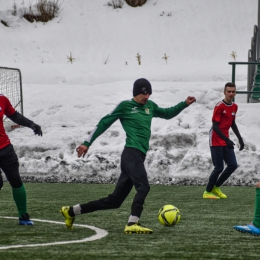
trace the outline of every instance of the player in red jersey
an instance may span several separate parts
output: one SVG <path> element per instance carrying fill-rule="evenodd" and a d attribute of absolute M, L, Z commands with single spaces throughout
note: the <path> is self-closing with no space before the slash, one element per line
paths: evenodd
<path fill-rule="evenodd" d="M 238 108 L 237 104 L 233 103 L 233 99 L 236 94 L 236 84 L 228 82 L 225 86 L 224 91 L 225 98 L 221 101 L 217 103 L 214 109 L 212 120 L 213 124 L 211 129 L 209 133 L 209 141 L 211 153 L 214 169 L 211 174 L 205 191 L 202 198 L 213 199 L 227 198 L 227 196 L 221 191 L 219 187 L 224 183 L 237 168 L 237 163 L 234 151 L 234 144 L 229 138 L 229 132 L 230 126 L 238 139 L 240 146 L 240 151 L 244 149 L 244 143 L 239 131 L 235 122 L 235 118 Z M 224 161 L 228 165 L 224 170 Z"/>
<path fill-rule="evenodd" d="M 27 210 L 26 191 L 20 176 L 19 171 L 19 167 L 18 158 L 11 143 L 9 138 L 6 133 L 3 123 L 3 119 L 4 115 L 10 119 L 17 124 L 28 127 L 32 129 L 36 135 L 42 136 L 42 132 L 41 127 L 28 119 L 15 110 L 8 99 L 8 98 L 1 94 L 0 95 L 0 117 L 1 121 L 0 126 L 0 167 L 5 174 L 7 179 L 12 187 L 13 196 L 18 212 L 20 225 L 33 225 L 33 223 L 30 219 Z M 3 185 L 3 181 L 0 173 L 0 191 Z"/>

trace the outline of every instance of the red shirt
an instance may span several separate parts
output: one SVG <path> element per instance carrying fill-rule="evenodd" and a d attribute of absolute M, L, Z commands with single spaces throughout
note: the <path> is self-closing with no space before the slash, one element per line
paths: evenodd
<path fill-rule="evenodd" d="M 0 117 L 1 121 L 0 126 L 0 149 L 1 149 L 10 144 L 10 140 L 5 131 L 5 129 L 3 123 L 3 119 L 4 115 L 9 116 L 13 115 L 15 112 L 15 110 L 11 104 L 8 98 L 7 99 L 4 95 L 0 94 Z"/>
<path fill-rule="evenodd" d="M 228 104 L 223 101 L 219 101 L 215 106 L 212 118 L 212 122 L 214 121 L 219 123 L 218 126 L 221 131 L 225 136 L 229 138 L 229 130 L 232 124 L 235 119 L 236 113 L 238 108 L 237 104 L 236 104 L 232 102 L 232 104 Z M 209 134 L 209 138 L 210 146 L 226 146 L 226 142 L 221 138 L 219 136 L 213 129 L 211 129 Z"/>

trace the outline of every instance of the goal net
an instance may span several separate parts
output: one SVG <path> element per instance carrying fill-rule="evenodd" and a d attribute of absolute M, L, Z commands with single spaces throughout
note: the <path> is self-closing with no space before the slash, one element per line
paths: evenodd
<path fill-rule="evenodd" d="M 21 73 L 19 69 L 13 68 L 0 67 L 0 93 L 6 96 L 10 101 L 15 110 L 22 114 L 23 114 L 23 108 L 22 87 L 22 80 Z M 6 117 L 5 116 L 4 121 L 5 128 L 11 128 L 6 130 L 11 130 L 20 127 L 16 125 Z"/>

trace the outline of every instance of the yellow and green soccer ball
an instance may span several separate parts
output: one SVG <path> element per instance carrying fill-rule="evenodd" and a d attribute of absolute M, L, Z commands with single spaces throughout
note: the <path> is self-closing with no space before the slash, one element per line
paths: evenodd
<path fill-rule="evenodd" d="M 173 226 L 179 223 L 181 215 L 180 214 L 180 210 L 176 207 L 172 205 L 166 205 L 161 208 L 160 209 L 158 213 L 158 219 L 161 224 L 165 226 Z"/>

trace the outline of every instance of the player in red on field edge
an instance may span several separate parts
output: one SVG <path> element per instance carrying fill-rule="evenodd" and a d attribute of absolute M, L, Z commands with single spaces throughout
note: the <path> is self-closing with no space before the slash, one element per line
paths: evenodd
<path fill-rule="evenodd" d="M 235 120 L 238 107 L 233 101 L 236 94 L 236 84 L 229 82 L 225 84 L 224 91 L 225 96 L 223 100 L 217 103 L 214 109 L 212 120 L 212 127 L 209 133 L 209 142 L 212 160 L 214 167 L 209 179 L 206 189 L 203 194 L 203 198 L 208 199 L 225 199 L 228 197 L 220 189 L 220 187 L 230 176 L 237 168 L 237 163 L 235 154 L 234 149 L 234 145 L 233 141 L 229 137 L 229 129 L 231 128 L 239 141 L 240 147 L 240 151 L 244 149 L 244 143 L 237 126 Z M 228 165 L 224 170 L 224 161 Z"/>
<path fill-rule="evenodd" d="M 30 219 L 27 209 L 27 205 L 26 192 L 25 188 L 20 176 L 19 171 L 19 165 L 18 158 L 11 143 L 9 138 L 6 133 L 3 123 L 3 119 L 4 115 L 17 124 L 23 126 L 28 127 L 32 129 L 36 135 L 42 136 L 42 132 L 41 127 L 28 119 L 15 110 L 11 104 L 8 98 L 1 94 L 0 95 L 0 116 L 1 120 L 0 127 L 0 166 L 1 170 L 5 173 L 6 177 L 12 188 L 13 198 L 15 202 L 18 211 L 19 219 L 19 225 L 33 225 L 33 223 Z M 0 173 L 0 191 L 3 185 L 3 179 Z"/>

